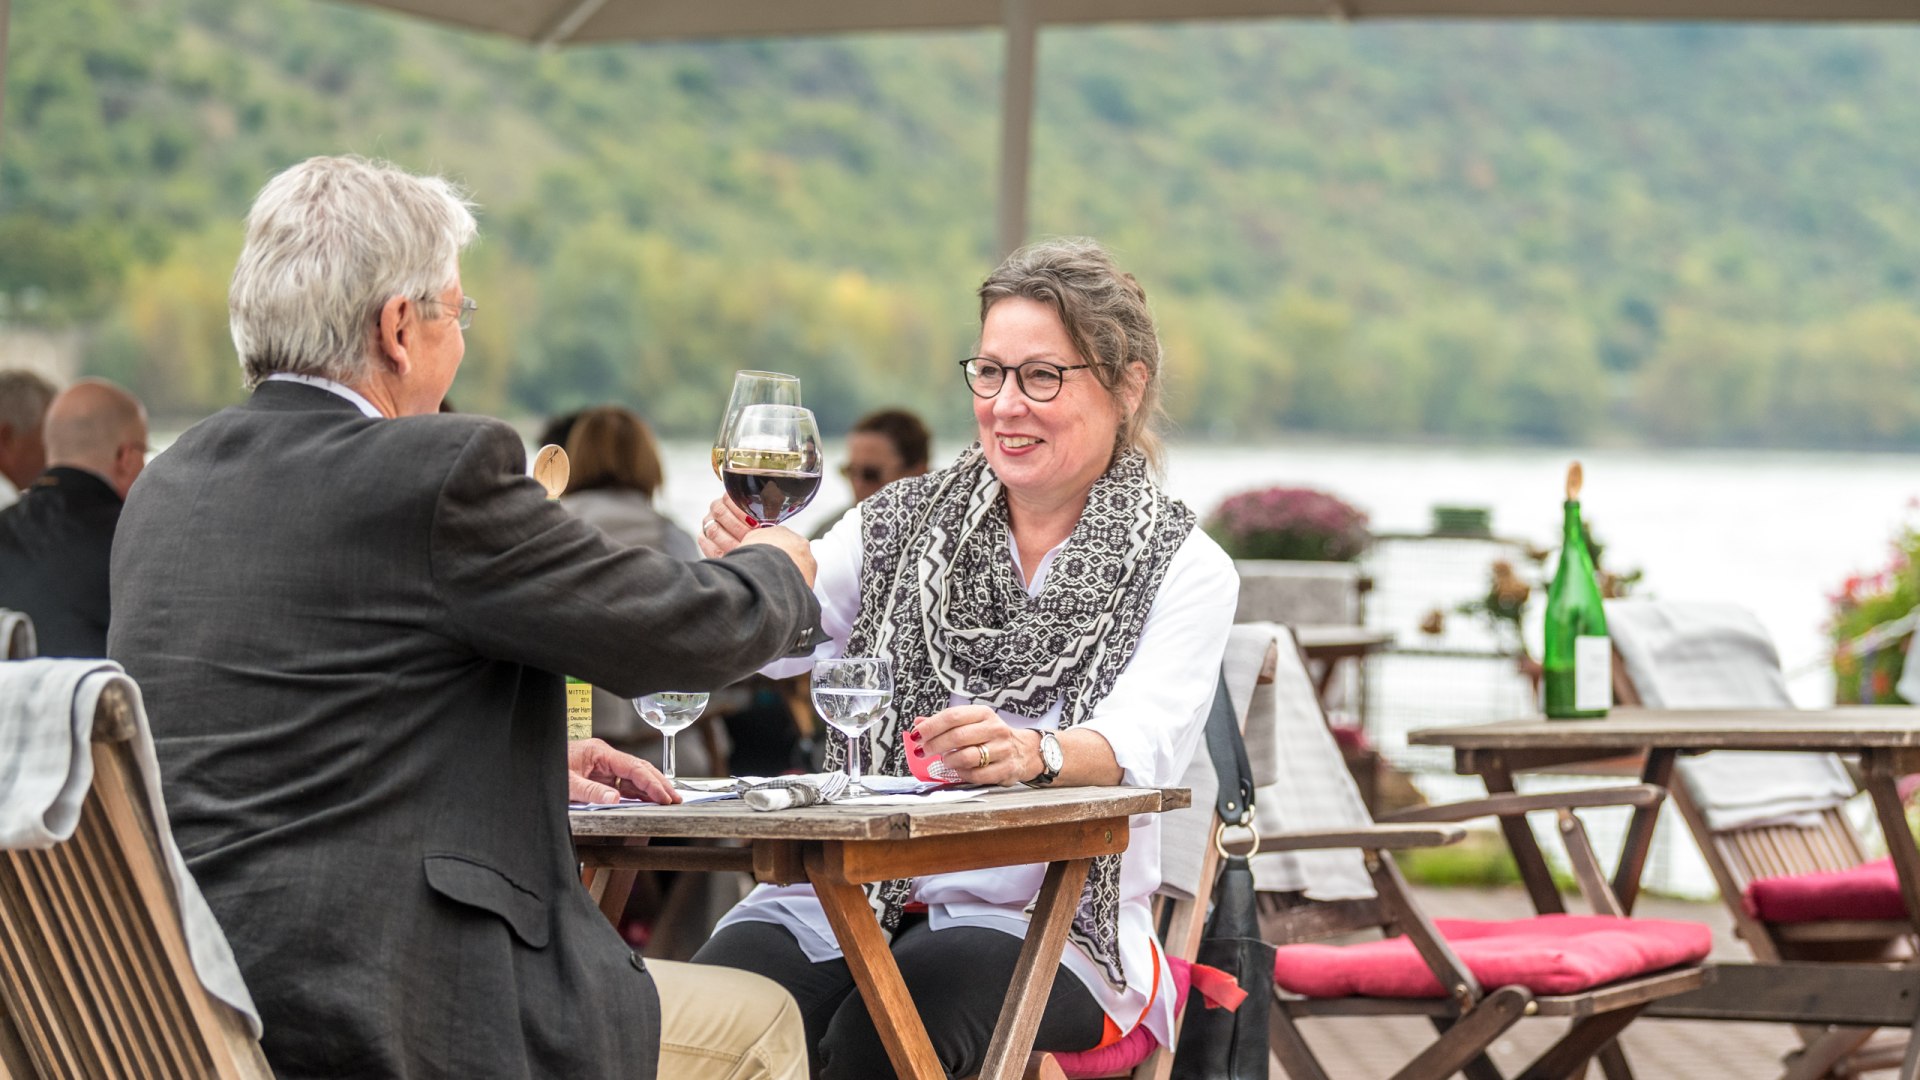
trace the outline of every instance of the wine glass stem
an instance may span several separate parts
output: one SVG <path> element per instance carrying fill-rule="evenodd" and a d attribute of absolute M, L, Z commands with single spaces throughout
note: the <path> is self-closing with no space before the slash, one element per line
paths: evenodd
<path fill-rule="evenodd" d="M 860 740 L 856 736 L 848 735 L 848 770 L 850 781 L 850 786 L 858 786 L 861 780 L 861 772 L 859 744 Z"/>
<path fill-rule="evenodd" d="M 664 735 L 663 740 L 662 773 L 671 785 L 676 777 L 675 734 L 668 733 Z"/>

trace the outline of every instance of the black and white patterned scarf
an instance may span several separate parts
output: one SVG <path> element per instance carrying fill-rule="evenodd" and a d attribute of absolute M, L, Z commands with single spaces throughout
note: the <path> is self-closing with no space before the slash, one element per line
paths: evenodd
<path fill-rule="evenodd" d="M 1172 557 L 1194 528 L 1193 512 L 1157 490 L 1138 451 L 1125 451 L 1094 484 L 1081 518 L 1055 558 L 1039 596 L 1030 597 L 1012 560 L 1005 495 L 976 442 L 948 469 L 894 483 L 861 504 L 863 555 L 859 612 L 844 655 L 886 657 L 892 661 L 895 691 L 889 713 L 868 735 L 866 757 L 882 774 L 907 775 L 901 722 L 946 709 L 953 693 L 1020 716 L 1041 717 L 1059 700 L 1062 729 L 1087 720 L 1129 663 Z M 1126 985 L 1119 948 L 1120 857 L 1107 855 L 1094 862 L 1069 937 L 1100 966 L 1116 991 Z M 868 886 L 869 898 L 889 935 L 897 928 L 911 882 L 896 879 Z M 844 767 L 844 741 L 831 741 L 828 767 Z"/>

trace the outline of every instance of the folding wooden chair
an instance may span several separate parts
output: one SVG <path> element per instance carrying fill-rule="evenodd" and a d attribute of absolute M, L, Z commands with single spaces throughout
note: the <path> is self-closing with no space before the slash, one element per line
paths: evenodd
<path fill-rule="evenodd" d="M 93 729 L 93 781 L 73 837 L 46 850 L 0 850 L 0 1076 L 12 1080 L 143 1078 L 164 1080 L 271 1080 L 270 1070 L 243 1017 L 207 992 L 194 968 L 140 770 L 131 753 L 135 711 L 127 690 L 117 683 L 101 694 Z"/>
<path fill-rule="evenodd" d="M 1556 1016 L 1572 1021 L 1568 1032 L 1520 1074 L 1528 1079 L 1579 1076 L 1597 1053 L 1614 1077 L 1631 1075 L 1613 1040 L 1649 1003 L 1701 987 L 1706 977 L 1699 964 L 1711 947 L 1710 931 L 1702 925 L 1624 918 L 1575 811 L 1595 806 L 1656 806 L 1665 795 L 1657 786 L 1637 785 L 1613 789 L 1496 797 L 1406 812 L 1377 825 L 1361 810 L 1344 826 L 1328 826 L 1325 804 L 1302 803 L 1303 786 L 1261 789 L 1261 805 L 1282 816 L 1317 822 L 1314 829 L 1261 834 L 1262 851 L 1296 854 L 1359 850 L 1375 896 L 1321 901 L 1305 891 L 1282 895 L 1266 914 L 1266 934 L 1280 948 L 1276 968 L 1277 996 L 1271 1022 L 1272 1048 L 1293 1080 L 1327 1080 L 1298 1025 L 1315 1017 L 1411 1015 L 1429 1017 L 1440 1034 L 1394 1075 L 1395 1080 L 1436 1080 L 1463 1071 L 1475 1080 L 1502 1076 L 1485 1053 L 1505 1031 L 1528 1016 Z M 1512 823 L 1538 811 L 1553 811 L 1579 887 L 1595 914 L 1588 916 L 1547 915 L 1496 924 L 1431 919 L 1419 908 L 1389 852 L 1454 842 L 1465 834 L 1456 822 L 1492 815 Z M 1343 769 L 1316 766 L 1313 759 L 1339 761 L 1298 657 L 1282 653 L 1274 684 L 1299 698 L 1277 713 L 1297 747 L 1325 743 L 1299 767 L 1315 769 L 1317 784 L 1353 788 Z M 1381 932 L 1385 937 L 1353 946 L 1315 943 L 1364 931 Z M 1357 789 L 1333 801 L 1341 807 L 1359 806 Z"/>
<path fill-rule="evenodd" d="M 1221 862 L 1214 836 L 1221 823 L 1216 804 L 1218 781 L 1203 742 L 1179 785 L 1194 792 L 1189 807 L 1162 816 L 1162 886 L 1155 900 L 1162 949 L 1174 970 L 1176 1002 L 1188 996 L 1181 979 L 1198 950 Z M 1258 708 L 1249 708 L 1257 687 L 1271 684 L 1280 649 L 1275 627 L 1269 624 L 1243 624 L 1232 627 L 1222 681 L 1232 701 L 1244 738 L 1261 738 L 1251 727 L 1268 719 Z M 1130 1077 L 1134 1080 L 1168 1080 L 1173 1065 L 1173 1048 L 1160 1046 L 1143 1027 L 1132 1033 L 1112 1052 L 1051 1055 L 1063 1075 L 1069 1079 Z M 1046 1064 L 1036 1061 L 1030 1068 L 1029 1076 L 1046 1076 Z M 1174 1036 L 1177 1043 L 1184 1010 L 1175 1017 Z"/>
<path fill-rule="evenodd" d="M 37 654 L 37 640 L 32 620 L 23 612 L 0 608 L 0 660 L 13 660 L 33 658 Z"/>
<path fill-rule="evenodd" d="M 1791 801 L 1792 814 L 1774 815 L 1727 803 L 1726 794 L 1749 795 L 1751 772 L 1719 752 L 1676 762 L 1673 805 L 1698 845 L 1740 936 L 1759 963 L 1914 961 L 1916 938 L 1888 860 L 1869 862 L 1865 843 L 1846 816 L 1843 804 L 1855 789 L 1844 768 L 1832 755 L 1743 755 L 1737 760 L 1792 770 L 1786 777 L 1804 776 L 1804 797 Z M 1733 605 L 1610 602 L 1607 614 L 1619 661 L 1614 687 L 1621 704 L 1666 708 L 1793 708 L 1773 645 L 1753 615 Z M 1873 1028 L 1805 1028 L 1799 1032 L 1808 1046 L 1792 1063 L 1791 1076 L 1822 1076 L 1838 1066 L 1841 1075 L 1900 1063 L 1905 1039 L 1869 1043 Z"/>

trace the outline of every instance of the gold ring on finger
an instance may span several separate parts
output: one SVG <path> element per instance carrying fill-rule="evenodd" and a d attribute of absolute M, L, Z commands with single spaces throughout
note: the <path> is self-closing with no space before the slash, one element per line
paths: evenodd
<path fill-rule="evenodd" d="M 987 744 L 978 744 L 976 748 L 979 752 L 979 761 L 975 769 L 985 769 L 990 763 L 990 752 Z"/>

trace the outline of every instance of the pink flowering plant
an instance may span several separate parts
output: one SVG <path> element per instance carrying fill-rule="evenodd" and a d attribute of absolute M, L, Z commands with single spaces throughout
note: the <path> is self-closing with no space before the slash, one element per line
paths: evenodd
<path fill-rule="evenodd" d="M 1892 704 L 1904 702 L 1893 690 L 1901 675 L 1905 656 L 1906 637 L 1880 642 L 1862 636 L 1880 626 L 1903 617 L 1920 604 L 1920 531 L 1908 524 L 1892 544 L 1888 563 L 1876 572 L 1850 575 L 1828 597 L 1831 613 L 1827 628 L 1834 645 L 1835 702 L 1846 704 Z"/>
<path fill-rule="evenodd" d="M 1353 561 L 1363 553 L 1371 541 L 1367 515 L 1333 494 L 1307 488 L 1274 487 L 1236 494 L 1226 499 L 1205 522 L 1205 529 L 1232 557 L 1254 559 Z"/>

